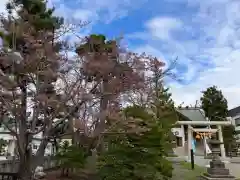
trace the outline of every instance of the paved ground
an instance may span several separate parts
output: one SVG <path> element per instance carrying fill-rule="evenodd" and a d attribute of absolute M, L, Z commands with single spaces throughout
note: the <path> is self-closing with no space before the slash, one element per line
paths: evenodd
<path fill-rule="evenodd" d="M 230 159 L 226 160 L 225 163 L 226 168 L 228 168 L 229 169 L 231 174 L 237 178 L 240 178 L 240 164 L 233 163 L 229 162 L 232 160 Z M 204 157 L 200 157 L 199 156 L 195 157 L 196 160 L 195 161 L 197 165 L 205 167 L 208 165 L 209 165 L 210 160 L 204 159 Z"/>
<path fill-rule="evenodd" d="M 232 158 L 232 161 L 231 159 L 227 159 L 223 162 L 225 162 L 226 169 L 227 168 L 229 169 L 231 174 L 235 176 L 236 178 L 240 178 L 240 164 L 238 163 L 232 163 L 230 162 L 235 160 L 235 158 Z M 210 160 L 206 159 L 203 158 L 205 157 L 199 156 L 195 156 L 195 164 L 202 167 L 207 167 L 209 164 Z M 185 157 L 177 157 L 176 159 L 180 161 L 188 159 Z M 240 159 L 237 161 L 240 162 Z"/>
<path fill-rule="evenodd" d="M 225 160 L 229 162 L 225 162 L 224 160 L 226 168 L 228 168 L 229 169 L 231 174 L 235 176 L 236 178 L 240 178 L 240 160 L 239 156 L 238 158 L 233 157 L 233 158 Z M 197 164 L 199 166 L 205 167 L 210 164 L 209 163 L 210 160 L 204 159 L 204 157 L 202 156 L 195 156 L 195 164 Z M 173 150 L 175 151 L 175 153 L 180 156 L 180 159 L 185 160 L 188 158 L 184 156 L 185 153 L 183 148 L 177 148 Z M 231 163 L 231 162 L 235 162 L 236 163 Z"/>

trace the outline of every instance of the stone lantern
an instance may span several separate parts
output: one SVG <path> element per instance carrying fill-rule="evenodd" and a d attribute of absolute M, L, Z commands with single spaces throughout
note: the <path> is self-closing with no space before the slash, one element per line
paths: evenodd
<path fill-rule="evenodd" d="M 231 175 L 230 176 L 229 170 L 225 168 L 225 164 L 221 161 L 219 156 L 220 150 L 220 146 L 221 142 L 219 140 L 215 139 L 209 139 L 208 142 L 212 151 L 212 159 L 210 162 L 210 166 L 211 167 L 207 168 L 207 172 L 202 175 L 200 179 L 203 180 L 235 180 L 235 177 Z"/>

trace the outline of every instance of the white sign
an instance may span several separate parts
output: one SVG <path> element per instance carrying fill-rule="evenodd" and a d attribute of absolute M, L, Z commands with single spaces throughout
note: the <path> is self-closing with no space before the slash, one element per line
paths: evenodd
<path fill-rule="evenodd" d="M 180 128 L 172 128 L 171 130 L 175 136 L 182 137 L 183 137 L 184 133 L 182 129 Z"/>

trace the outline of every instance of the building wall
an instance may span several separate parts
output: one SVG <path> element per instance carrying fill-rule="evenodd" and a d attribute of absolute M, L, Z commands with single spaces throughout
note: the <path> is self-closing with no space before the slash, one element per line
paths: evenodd
<path fill-rule="evenodd" d="M 235 131 L 239 131 L 240 133 L 240 114 L 235 115 L 237 116 L 232 117 L 231 122 L 232 120 L 232 123 L 235 127 Z M 237 137 L 240 138 L 240 134 L 238 133 Z"/>
<path fill-rule="evenodd" d="M 5 148 L 5 152 L 9 153 L 9 155 L 13 156 L 14 154 L 14 150 L 16 146 L 15 142 L 16 138 L 9 133 L 9 131 L 4 128 L 0 127 L 0 139 L 2 139 L 8 141 L 8 145 Z M 36 153 L 38 148 L 40 145 L 41 141 L 42 133 L 40 133 L 34 136 L 35 139 L 32 142 L 32 152 L 35 153 Z M 46 148 L 45 151 L 45 156 L 48 156 L 53 154 L 53 148 L 51 143 L 49 143 Z M 5 158 L 5 155 L 4 157 L 0 157 L 0 160 Z"/>

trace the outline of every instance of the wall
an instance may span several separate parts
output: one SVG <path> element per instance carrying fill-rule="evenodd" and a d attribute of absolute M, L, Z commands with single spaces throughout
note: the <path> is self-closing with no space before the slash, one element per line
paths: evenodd
<path fill-rule="evenodd" d="M 6 140 L 10 140 L 15 139 L 15 137 L 11 135 L 10 135 L 9 131 L 1 127 L 0 128 L 0 138 Z"/>
<path fill-rule="evenodd" d="M 41 140 L 38 140 L 36 139 L 32 141 L 32 152 L 35 154 L 37 151 L 41 143 Z M 51 143 L 48 143 L 48 144 L 45 150 L 45 156 L 49 156 L 53 154 L 53 147 Z"/>
<path fill-rule="evenodd" d="M 19 166 L 19 162 L 18 160 L 12 161 L 14 160 L 3 160 L 1 161 L 0 162 L 0 173 L 3 172 L 9 172 L 14 173 L 12 172 L 17 172 Z M 57 161 L 52 159 L 49 157 L 44 157 L 43 163 L 42 165 L 45 171 L 46 170 L 47 170 L 58 167 L 58 165 L 59 165 Z"/>

